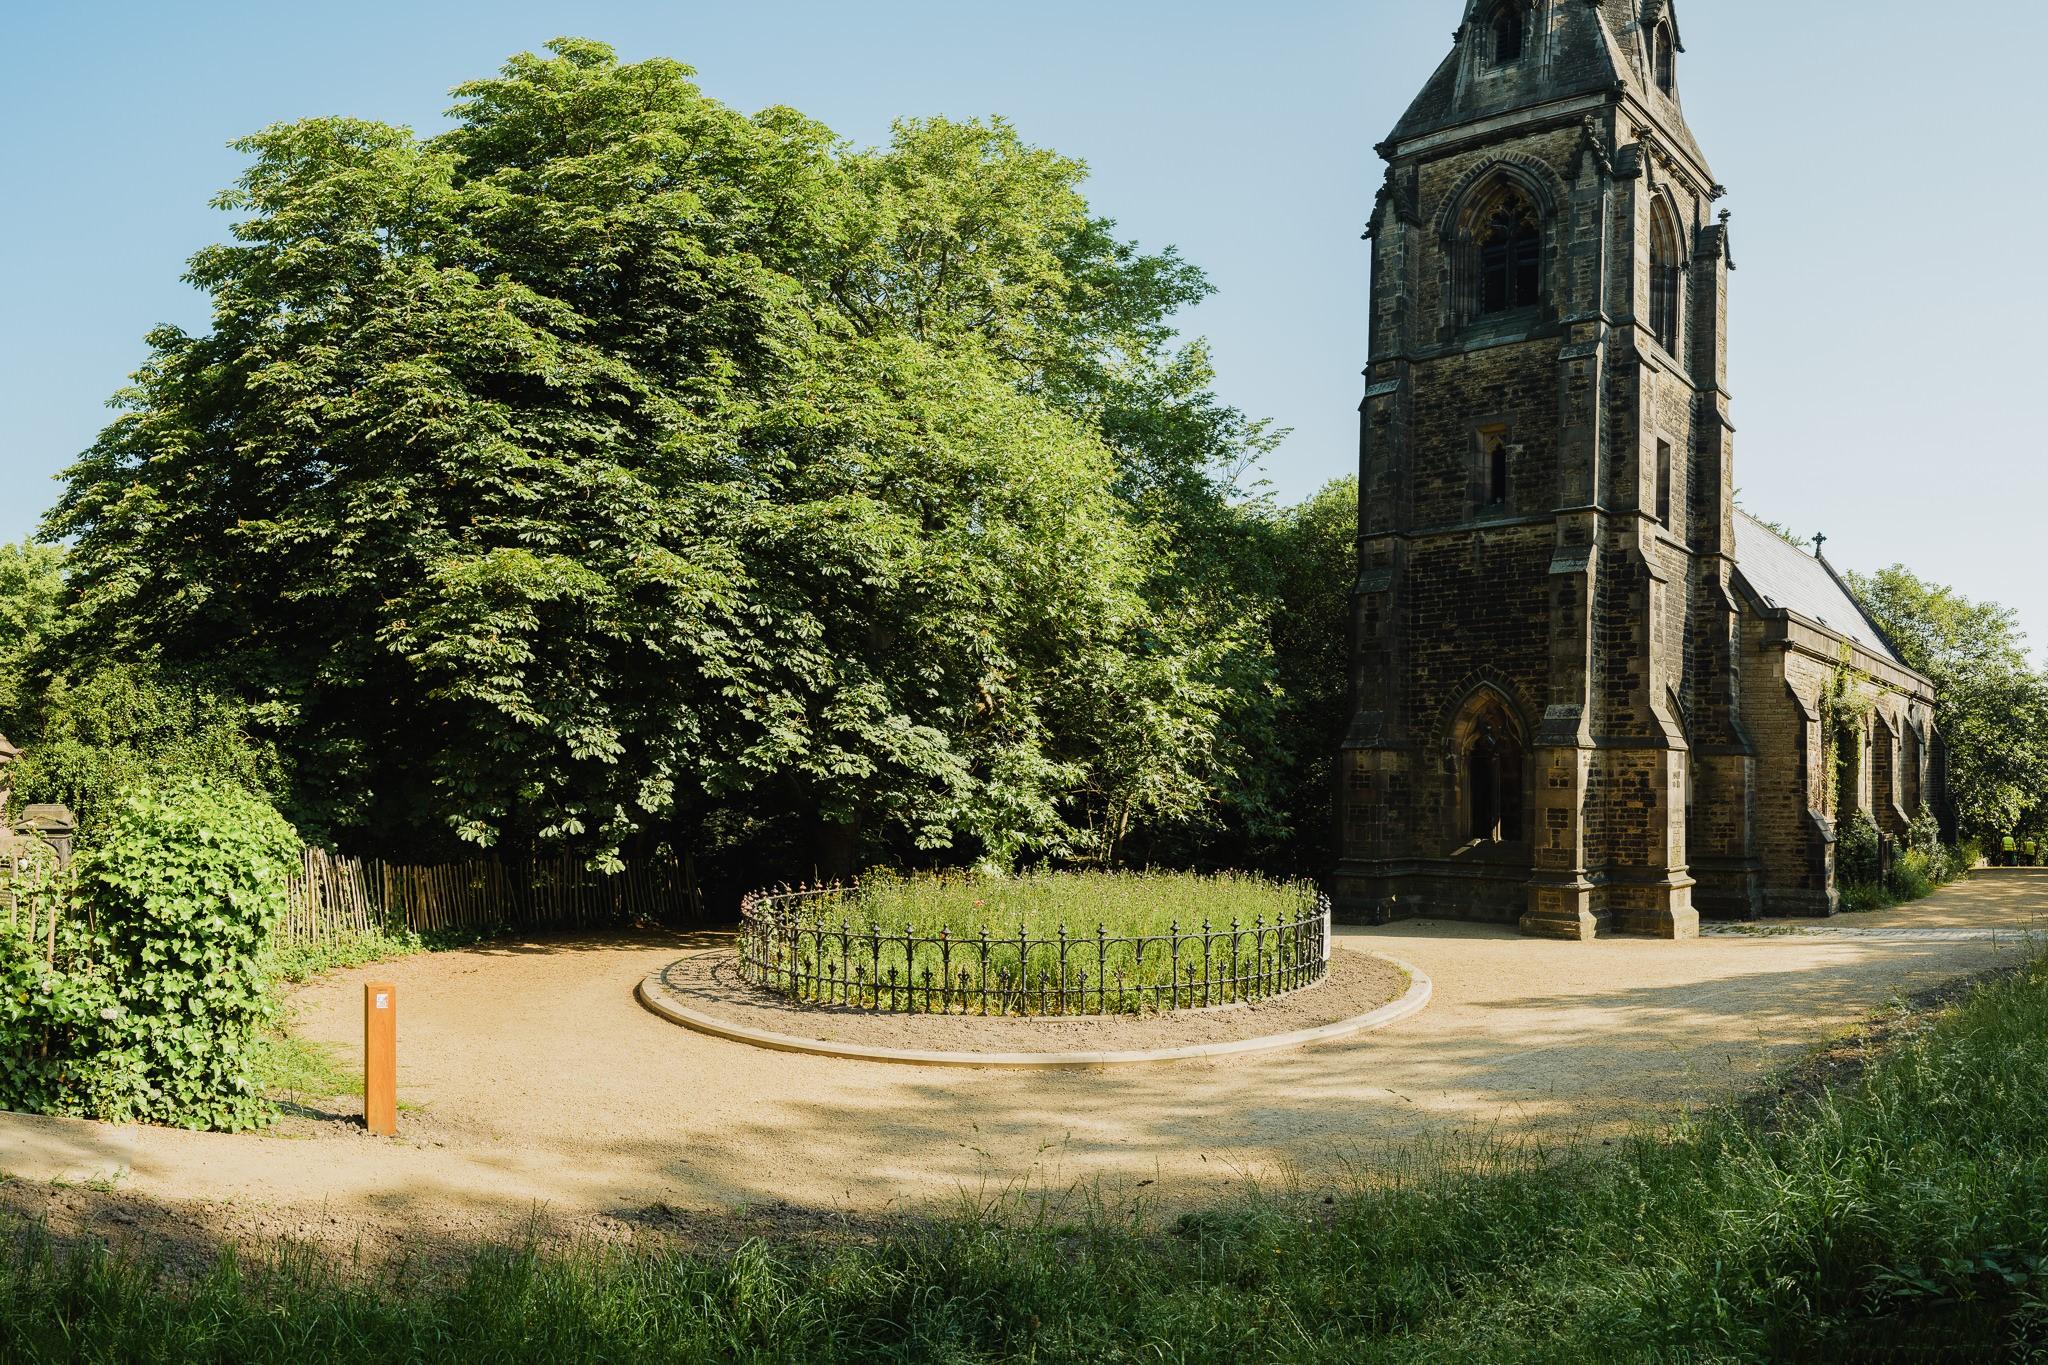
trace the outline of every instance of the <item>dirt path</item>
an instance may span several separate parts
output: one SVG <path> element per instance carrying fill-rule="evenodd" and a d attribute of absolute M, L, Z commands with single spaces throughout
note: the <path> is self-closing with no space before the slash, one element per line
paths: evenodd
<path fill-rule="evenodd" d="M 1690 945 L 1614 939 L 1589 945 L 1532 942 L 1498 930 L 1425 921 L 1348 933 L 1344 942 L 1411 961 L 1435 978 L 1437 999 L 1425 1013 L 1386 1032 L 1287 1054 L 1123 1072 L 1032 1074 L 898 1068 L 771 1053 L 690 1034 L 640 1008 L 633 986 L 693 942 L 676 936 L 502 945 L 405 960 L 377 970 L 400 990 L 403 1134 L 394 1144 L 363 1137 L 339 1103 L 330 1118 L 295 1120 L 281 1136 L 230 1137 L 0 1117 L 0 1201 L 99 1227 L 123 1212 L 230 1238 L 298 1237 L 404 1250 L 423 1235 L 500 1235 L 542 1208 L 568 1228 L 622 1236 L 744 1210 L 773 1223 L 788 1206 L 865 1216 L 1084 1187 L 1112 1198 L 1202 1199 L 1256 1182 L 1322 1187 L 1430 1137 L 1458 1134 L 1594 1138 L 1734 1093 L 1901 994 L 2015 958 L 2013 943 L 1896 938 L 1712 937 Z M 1868 925 L 2019 926 L 2048 910 L 2048 879 L 1985 878 Z M 359 1058 L 362 973 L 344 973 L 305 988 L 297 999 L 301 1032 Z"/>

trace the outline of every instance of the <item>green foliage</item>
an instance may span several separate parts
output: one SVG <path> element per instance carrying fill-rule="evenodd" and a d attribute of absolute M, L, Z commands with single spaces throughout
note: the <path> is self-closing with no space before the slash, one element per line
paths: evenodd
<path fill-rule="evenodd" d="M 24 729 L 23 703 L 33 692 L 38 655 L 58 627 L 64 591 L 64 552 L 60 547 L 28 541 L 17 544 L 0 544 L 0 730 L 18 738 Z"/>
<path fill-rule="evenodd" d="M 1966 875 L 1981 857 L 1975 846 L 1950 848 L 1941 844 L 1939 822 L 1924 808 L 1911 824 L 1908 837 L 1897 846 L 1888 877 L 1880 865 L 1879 830 L 1867 813 L 1856 811 L 1838 833 L 1837 874 L 1842 910 L 1852 912 L 1879 910 L 1924 899 L 1936 890 Z"/>
<path fill-rule="evenodd" d="M 144 667 L 109 665 L 97 669 L 78 685 L 56 679 L 34 701 L 30 726 L 15 739 L 26 750 L 14 773 L 19 799 L 31 802 L 56 802 L 70 807 L 80 822 L 81 839 L 90 844 L 122 794 L 149 785 L 191 782 L 236 788 L 257 795 L 272 795 L 285 784 L 274 755 L 249 737 L 250 715 L 241 703 L 171 681 Z"/>
<path fill-rule="evenodd" d="M 2015 612 L 1998 604 L 1973 602 L 1951 588 L 1926 582 L 1897 565 L 1871 576 L 1849 575 L 1860 602 L 1885 631 L 1907 663 L 1936 682 L 1939 700 L 1938 722 L 1949 746 L 1949 783 L 1963 835 L 1992 841 L 2012 831 L 2039 826 L 2048 815 L 2048 678 L 2030 664 Z"/>
<path fill-rule="evenodd" d="M 264 973 L 271 980 L 297 984 L 328 970 L 357 968 L 430 951 L 443 944 L 439 940 L 452 936 L 441 934 L 430 936 L 403 929 L 338 934 L 309 943 L 279 937 L 270 944 Z"/>
<path fill-rule="evenodd" d="M 1838 881 L 1845 883 L 1868 883 L 1877 881 L 1880 868 L 1880 832 L 1872 816 L 1866 811 L 1857 808 L 1837 823 L 1836 868 Z"/>
<path fill-rule="evenodd" d="M 1286 841 L 1257 860 L 1319 877 L 1335 862 L 1336 762 L 1350 717 L 1351 616 L 1357 577 L 1359 486 L 1353 475 L 1330 483 L 1305 503 L 1276 514 L 1271 567 L 1277 579 L 1277 604 L 1272 627 L 1280 709 L 1276 727 L 1285 741 L 1287 760 L 1274 771 Z"/>
<path fill-rule="evenodd" d="M 274 1028 L 259 1035 L 252 1055 L 251 1073 L 259 1093 L 274 1102 L 288 1104 L 329 1099 L 359 1091 L 364 1079 L 360 1071 L 350 1066 L 333 1046 L 301 1038 L 284 1028 Z"/>
<path fill-rule="evenodd" d="M 1819 723 L 1823 744 L 1823 771 L 1832 775 L 1823 794 L 1824 810 L 1833 815 L 1843 804 L 1843 787 L 1860 769 L 1863 723 L 1876 705 L 1872 697 L 1857 685 L 1868 680 L 1851 664 L 1851 650 L 1844 644 L 1841 655 L 1818 699 Z M 1871 866 L 1874 870 L 1875 845 L 1873 841 Z"/>
<path fill-rule="evenodd" d="M 1186 973 L 1206 960 L 1200 940 L 1173 944 L 1173 938 L 1241 929 L 1234 946 L 1242 961 L 1278 961 L 1283 948 L 1276 928 L 1313 917 L 1320 902 L 1314 886 L 1234 874 L 1211 877 L 1159 872 L 1064 872 L 1011 877 L 871 874 L 855 889 L 806 900 L 792 907 L 800 922 L 822 930 L 842 979 L 860 968 L 863 981 L 948 981 L 959 969 L 973 972 L 978 987 L 985 967 L 988 987 L 1016 991 L 1015 1007 L 1022 1012 L 1055 1013 L 1075 1007 L 1134 1013 L 1180 1004 L 1207 1003 L 1206 997 L 1162 995 L 1168 986 L 1190 990 Z M 932 999 L 912 993 L 894 999 L 898 1007 L 932 1008 Z M 939 945 L 942 934 L 955 943 L 977 945 L 950 953 Z M 1063 932 L 1072 954 L 1063 963 L 1058 945 Z M 1230 956 L 1229 940 L 1217 940 L 1212 951 Z M 831 987 L 816 982 L 814 998 L 825 999 Z M 1147 939 L 1143 953 L 1129 940 Z"/>
<path fill-rule="evenodd" d="M 1861 1075 L 1605 1149 L 1454 1149 L 1381 1174 L 1309 1210 L 1281 1197 L 1252 1197 L 1184 1217 L 1165 1232 L 1110 1216 L 903 1224 L 846 1242 L 751 1242 L 737 1250 L 483 1251 L 449 1275 L 367 1276 L 300 1257 L 225 1260 L 195 1280 L 90 1245 L 67 1251 L 29 1230 L 0 1271 L 0 1355 L 30 1359 L 302 1361 L 347 1358 L 754 1361 L 1102 1360 L 1501 1361 L 2023 1358 L 2048 1321 L 2048 964 L 1981 988 L 1952 1014 L 1901 1014 Z"/>
<path fill-rule="evenodd" d="M 1130 857 L 1135 846 L 1260 821 L 1274 699 L 1264 596 L 1240 591 L 1260 528 L 1234 500 L 1234 477 L 1274 437 L 1216 401 L 1203 349 L 1173 346 L 1172 315 L 1208 288 L 1174 253 L 1141 253 L 1088 210 L 1080 164 L 1026 144 L 1003 122 L 905 121 L 884 148 L 856 152 L 787 108 L 745 117 L 705 97 L 676 62 L 619 63 L 601 43 L 563 39 L 457 91 L 454 129 L 437 138 L 344 118 L 279 125 L 241 142 L 249 168 L 220 204 L 240 214 L 234 241 L 195 256 L 190 276 L 214 301 L 209 332 L 159 331 L 120 415 L 76 466 L 48 531 L 71 538 L 80 617 L 69 656 L 144 660 L 241 700 L 294 774 L 289 811 L 314 838 L 430 858 L 460 843 L 533 851 L 564 844 L 605 861 L 635 842 L 781 844 L 791 864 L 844 873 L 881 855 L 944 854 L 955 861 Z"/>
<path fill-rule="evenodd" d="M 1051 937 L 1064 927 L 1074 938 L 1093 937 L 1099 926 L 1113 936 L 1165 935 L 1176 923 L 1182 933 L 1198 932 L 1205 923 L 1225 928 L 1234 920 L 1248 927 L 1258 918 L 1269 924 L 1314 914 L 1319 899 L 1313 886 L 1238 874 L 1207 876 L 1161 872 L 1043 873 L 1011 877 L 870 875 L 855 890 L 830 898 L 821 912 L 829 918 L 842 916 L 859 929 L 878 924 L 886 931 L 909 928 L 933 936 L 943 929 L 958 937 L 972 937 L 985 927 L 997 935 L 1022 929 L 1034 937 Z"/>
<path fill-rule="evenodd" d="M 70 888 L 68 875 L 58 869 L 55 855 L 38 843 L 19 848 L 0 890 L 14 909 L 0 918 L 0 1109 L 34 1112 L 77 1112 L 90 1109 L 99 1076 L 91 1046 L 118 1008 L 113 985 L 92 958 L 93 940 L 83 924 L 65 912 Z"/>
<path fill-rule="evenodd" d="M 265 1122 L 269 1112 L 251 1073 L 251 1053 L 272 1009 L 263 964 L 276 925 L 286 910 L 287 876 L 297 864 L 300 846 L 291 828 L 261 800 L 231 789 L 210 789 L 195 785 L 134 793 L 112 810 L 106 831 L 80 866 L 78 890 L 97 928 L 93 957 L 116 987 L 116 1006 L 89 1054 L 105 1076 L 93 1102 L 96 1116 L 230 1131 Z"/>

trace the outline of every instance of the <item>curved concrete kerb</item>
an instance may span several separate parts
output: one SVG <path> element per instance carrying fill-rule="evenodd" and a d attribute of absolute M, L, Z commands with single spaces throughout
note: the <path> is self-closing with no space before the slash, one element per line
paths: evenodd
<path fill-rule="evenodd" d="M 661 972 L 648 975 L 638 986 L 638 1000 L 653 1013 L 696 1032 L 771 1050 L 841 1059 L 927 1067 L 999 1068 L 1031 1070 L 1095 1069 L 1247 1055 L 1303 1047 L 1385 1028 L 1421 1012 L 1433 997 L 1433 981 L 1410 963 L 1379 953 L 1371 954 L 1405 972 L 1411 982 L 1408 991 L 1399 999 L 1367 1013 L 1318 1027 L 1253 1039 L 1144 1051 L 1088 1051 L 1040 1053 L 925 1051 L 829 1042 L 767 1031 L 721 1019 L 685 1003 L 668 991 Z"/>

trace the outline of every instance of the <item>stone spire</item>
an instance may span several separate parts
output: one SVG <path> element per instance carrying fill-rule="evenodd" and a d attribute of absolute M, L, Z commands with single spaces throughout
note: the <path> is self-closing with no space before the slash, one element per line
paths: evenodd
<path fill-rule="evenodd" d="M 1654 129 L 1711 184 L 1711 171 L 1687 124 L 1679 100 L 1676 61 L 1683 50 L 1673 0 L 1465 0 L 1464 19 L 1454 36 L 1453 48 L 1379 150 L 1390 157 L 1398 147 L 1470 124 L 1523 112 L 1546 111 L 1574 100 L 1625 97 L 1645 124 Z M 1523 17 L 1523 51 L 1514 61 L 1500 61 L 1495 50 L 1500 16 L 1507 9 L 1519 9 Z M 1671 90 L 1663 89 L 1656 68 L 1658 27 L 1667 28 L 1674 66 Z"/>

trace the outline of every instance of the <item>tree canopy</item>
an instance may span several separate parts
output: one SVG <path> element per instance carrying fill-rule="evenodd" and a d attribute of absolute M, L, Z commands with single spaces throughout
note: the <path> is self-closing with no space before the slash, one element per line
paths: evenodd
<path fill-rule="evenodd" d="M 1177 340 L 1173 318 L 1209 287 L 1177 254 L 1128 244 L 1086 203 L 1083 165 L 1027 144 L 1003 121 L 906 120 L 885 147 L 855 150 L 794 110 L 742 115 L 704 96 L 677 62 L 620 63 L 601 43 L 561 39 L 457 90 L 452 129 L 436 137 L 344 117 L 277 125 L 239 143 L 249 168 L 218 204 L 238 215 L 232 241 L 197 254 L 189 278 L 213 298 L 211 330 L 160 329 L 116 419 L 75 466 L 45 534 L 68 539 L 79 610 L 61 654 L 174 671 L 206 693 L 237 696 L 290 775 L 289 814 L 311 836 L 423 855 L 451 846 L 576 847 L 601 860 L 659 839 L 779 840 L 833 873 L 882 848 L 1006 863 L 1036 857 L 1118 858 L 1226 827 L 1269 841 L 1288 824 L 1264 752 L 1285 709 L 1274 678 L 1271 580 L 1246 581 L 1278 523 L 1233 486 L 1275 436 L 1217 400 L 1204 348 Z"/>
<path fill-rule="evenodd" d="M 0 544 L 0 733 L 24 732 L 24 708 L 38 690 L 34 674 L 38 656 L 58 626 L 65 588 L 63 551 L 56 546 L 27 542 L 19 544 Z"/>
<path fill-rule="evenodd" d="M 1850 575 L 1851 586 L 1909 665 L 1935 681 L 1939 701 L 1938 722 L 1949 746 L 1949 781 L 1959 825 L 1966 835 L 1990 840 L 2023 828 L 2040 829 L 2048 818 L 2048 679 L 2031 665 L 2015 612 L 1995 603 L 1972 601 L 1951 588 L 1926 582 L 1899 564 L 1870 575 Z"/>

